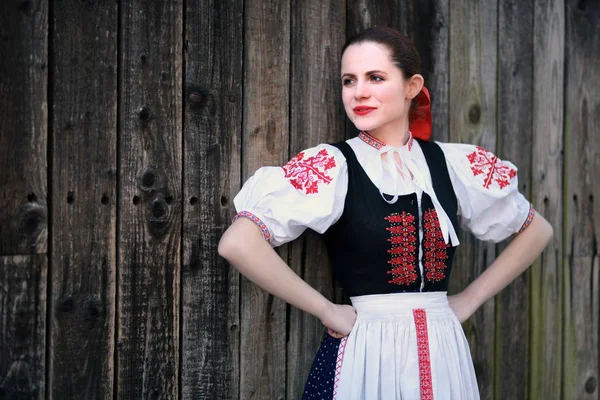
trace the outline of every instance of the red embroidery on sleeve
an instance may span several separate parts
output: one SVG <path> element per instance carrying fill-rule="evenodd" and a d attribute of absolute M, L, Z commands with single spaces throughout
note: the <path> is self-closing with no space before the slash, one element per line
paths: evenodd
<path fill-rule="evenodd" d="M 242 218 L 247 218 L 254 222 L 261 230 L 263 236 L 266 241 L 270 242 L 272 237 L 268 228 L 261 219 L 252 213 L 247 211 L 241 211 L 232 219 L 232 223 L 238 219 L 244 217 Z"/>
<path fill-rule="evenodd" d="M 446 278 L 446 260 L 448 259 L 447 250 L 449 246 L 445 242 L 441 231 L 437 214 L 436 209 L 429 209 L 424 214 L 424 219 L 423 223 L 424 231 L 424 246 L 423 264 L 426 271 L 426 279 L 433 281 L 440 281 Z"/>
<path fill-rule="evenodd" d="M 387 251 L 392 256 L 388 262 L 393 267 L 386 272 L 392 275 L 392 279 L 387 282 L 399 285 L 408 285 L 416 281 L 417 277 L 415 261 L 416 261 L 417 239 L 416 234 L 415 217 L 409 213 L 403 211 L 402 214 L 395 213 L 385 218 L 392 226 L 385 228 L 390 232 L 391 238 L 387 241 L 391 243 L 391 248 Z"/>
<path fill-rule="evenodd" d="M 530 206 L 528 215 L 525 221 L 522 226 L 518 232 L 519 233 L 520 233 L 526 229 L 531 223 L 535 214 L 535 209 L 534 209 L 532 204 L 530 202 Z"/>
<path fill-rule="evenodd" d="M 329 155 L 326 149 L 323 149 L 314 156 L 304 159 L 305 153 L 303 152 L 298 154 L 282 167 L 285 173 L 285 176 L 294 187 L 299 190 L 305 190 L 305 194 L 315 194 L 319 192 L 319 183 L 329 184 L 333 179 L 325 172 L 337 166 L 334 157 Z"/>
<path fill-rule="evenodd" d="M 467 155 L 474 176 L 483 175 L 484 177 L 483 186 L 488 189 L 494 180 L 501 189 L 502 189 L 510 184 L 510 179 L 514 178 L 517 174 L 517 171 L 498 159 L 494 154 L 479 146 L 476 146 L 476 151 Z"/>

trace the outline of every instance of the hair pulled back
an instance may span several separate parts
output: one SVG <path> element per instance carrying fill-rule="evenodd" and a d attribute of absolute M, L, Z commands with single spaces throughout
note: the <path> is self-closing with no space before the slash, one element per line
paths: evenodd
<path fill-rule="evenodd" d="M 368 42 L 382 45 L 390 51 L 390 56 L 392 61 L 402 72 L 405 79 L 409 79 L 416 74 L 420 74 L 421 60 L 415 46 L 407 36 L 392 28 L 386 27 L 371 27 L 349 38 L 342 49 L 342 56 L 348 47 L 354 44 L 358 44 Z M 430 106 L 430 99 L 428 91 L 424 86 L 421 91 L 411 102 L 408 114 L 409 123 L 409 127 L 414 137 L 425 140 L 429 140 L 431 136 L 432 126 L 432 120 Z"/>
<path fill-rule="evenodd" d="M 421 61 L 418 53 L 413 43 L 407 36 L 392 28 L 386 27 L 371 27 L 349 38 L 342 49 L 342 55 L 350 45 L 370 42 L 380 44 L 384 46 L 390 50 L 392 61 L 403 73 L 406 80 L 416 74 L 420 74 Z"/>

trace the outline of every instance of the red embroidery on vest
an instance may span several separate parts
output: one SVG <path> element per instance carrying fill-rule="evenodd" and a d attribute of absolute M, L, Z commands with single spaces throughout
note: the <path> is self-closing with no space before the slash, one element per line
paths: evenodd
<path fill-rule="evenodd" d="M 414 224 L 415 217 L 409 213 L 403 212 L 401 214 L 395 213 L 385 218 L 392 226 L 386 228 L 391 234 L 391 238 L 387 241 L 391 243 L 391 247 L 388 251 L 392 258 L 387 262 L 393 266 L 387 273 L 392 275 L 392 279 L 387 282 L 399 285 L 408 285 L 416 281 L 418 276 L 415 270 L 416 252 L 417 246 L 416 228 Z"/>
<path fill-rule="evenodd" d="M 285 176 L 294 187 L 299 190 L 305 190 L 305 194 L 313 194 L 318 193 L 319 187 L 319 183 L 323 183 L 327 184 L 331 183 L 332 178 L 324 172 L 336 167 L 334 156 L 330 156 L 325 148 L 323 149 L 314 156 L 304 159 L 304 151 L 298 154 L 282 167 L 285 173 Z"/>
<path fill-rule="evenodd" d="M 514 178 L 517 174 L 517 171 L 498 159 L 494 154 L 479 146 L 476 146 L 476 151 L 467 155 L 474 176 L 484 175 L 483 186 L 488 189 L 494 180 L 501 189 L 502 189 L 510 184 L 510 179 Z"/>
<path fill-rule="evenodd" d="M 413 314 L 416 330 L 419 368 L 420 386 L 420 400 L 433 400 L 433 394 L 429 346 L 428 339 L 427 320 L 426 311 L 423 309 L 413 309 Z"/>
<path fill-rule="evenodd" d="M 446 262 L 448 258 L 447 251 L 448 246 L 445 242 L 440 227 L 436 209 L 429 209 L 424 214 L 423 222 L 424 232 L 424 248 L 423 263 L 426 273 L 426 279 L 433 281 L 440 281 L 445 279 L 446 275 L 445 271 L 447 267 Z"/>

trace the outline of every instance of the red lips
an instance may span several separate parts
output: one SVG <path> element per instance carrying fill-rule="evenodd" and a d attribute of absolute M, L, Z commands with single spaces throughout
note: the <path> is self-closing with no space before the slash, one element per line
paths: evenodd
<path fill-rule="evenodd" d="M 374 107 L 362 106 L 358 106 L 354 108 L 353 109 L 354 113 L 361 116 L 366 115 L 372 111 L 377 109 Z"/>

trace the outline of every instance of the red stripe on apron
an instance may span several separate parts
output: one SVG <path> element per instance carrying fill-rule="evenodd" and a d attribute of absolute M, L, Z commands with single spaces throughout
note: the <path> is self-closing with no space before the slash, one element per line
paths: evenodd
<path fill-rule="evenodd" d="M 414 309 L 413 313 L 416 329 L 419 367 L 420 387 L 420 400 L 433 400 L 433 393 L 431 371 L 429 346 L 427 324 L 427 317 L 424 309 Z"/>

